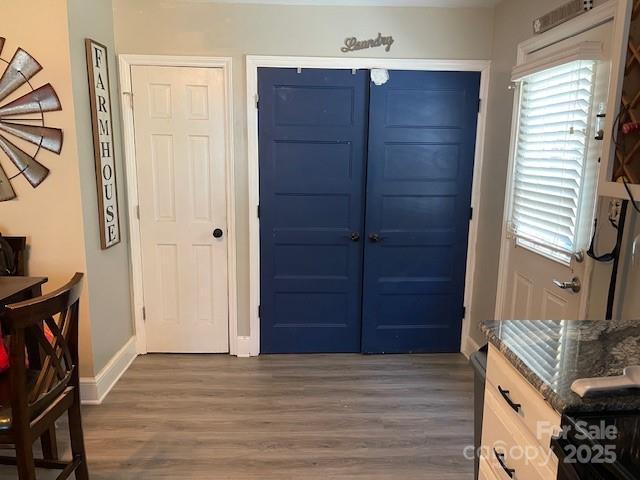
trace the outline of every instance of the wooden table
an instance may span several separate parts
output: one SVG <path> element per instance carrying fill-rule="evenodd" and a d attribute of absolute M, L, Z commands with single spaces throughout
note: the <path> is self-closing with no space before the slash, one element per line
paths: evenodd
<path fill-rule="evenodd" d="M 0 276 L 0 312 L 5 305 L 37 297 L 42 294 L 42 285 L 48 281 L 48 277 L 24 277 Z"/>
<path fill-rule="evenodd" d="M 1 276 L 0 277 L 0 340 L 2 337 L 2 332 L 7 333 L 10 329 L 3 314 L 4 307 L 9 304 L 31 299 L 42 295 L 42 285 L 48 281 L 47 277 L 2 276 Z M 40 353 L 36 341 L 31 339 L 27 339 L 28 346 L 27 348 L 30 365 L 40 364 Z"/>

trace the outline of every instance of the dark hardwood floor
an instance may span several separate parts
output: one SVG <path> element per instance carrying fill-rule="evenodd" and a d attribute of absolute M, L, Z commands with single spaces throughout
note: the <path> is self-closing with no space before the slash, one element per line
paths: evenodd
<path fill-rule="evenodd" d="M 463 448 L 472 443 L 473 426 L 472 371 L 463 355 L 399 355 L 377 356 L 345 355 L 282 355 L 243 359 L 221 355 L 154 355 L 139 357 L 101 406 L 87 406 L 83 410 L 91 480 L 227 479 L 231 480 L 346 479 L 376 480 L 397 479 L 472 480 L 473 463 L 463 458 Z M 18 476 L 11 467 L 0 467 L 0 479 L 14 479 Z M 58 433 L 63 450 L 67 451 L 66 425 L 61 424 Z M 41 480 L 56 478 L 49 472 L 39 471 Z"/>

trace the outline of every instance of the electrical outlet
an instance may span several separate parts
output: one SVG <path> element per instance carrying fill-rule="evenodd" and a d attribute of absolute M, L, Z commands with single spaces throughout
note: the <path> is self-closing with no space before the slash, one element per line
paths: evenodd
<path fill-rule="evenodd" d="M 609 219 L 613 222 L 617 223 L 620 215 L 622 203 L 623 202 L 619 199 L 614 199 L 609 201 Z"/>

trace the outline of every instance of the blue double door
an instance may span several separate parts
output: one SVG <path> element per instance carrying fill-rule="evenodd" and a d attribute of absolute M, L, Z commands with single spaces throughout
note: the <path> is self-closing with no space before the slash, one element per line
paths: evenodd
<path fill-rule="evenodd" d="M 480 77 L 477 72 L 437 72 L 389 71 L 389 80 L 381 86 L 371 83 L 369 70 L 275 69 L 259 69 L 260 249 L 260 295 L 261 353 L 340 352 L 391 353 L 459 351 L 463 308 L 464 286 Z"/>

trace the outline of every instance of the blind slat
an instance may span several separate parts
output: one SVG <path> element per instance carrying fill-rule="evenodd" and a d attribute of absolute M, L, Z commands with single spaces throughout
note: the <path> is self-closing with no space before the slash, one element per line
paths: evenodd
<path fill-rule="evenodd" d="M 531 199 L 524 197 L 517 197 L 515 200 L 515 204 L 525 209 L 529 209 L 543 213 L 550 213 L 556 215 L 561 215 L 570 218 L 575 214 L 575 210 L 568 207 L 564 207 L 561 205 L 556 205 L 549 203 L 537 201 L 535 199 Z"/>
<path fill-rule="evenodd" d="M 530 193 L 526 195 L 520 194 L 515 196 L 514 202 L 522 202 L 537 206 L 540 208 L 544 208 L 561 209 L 569 215 L 568 211 L 572 211 L 575 216 L 576 207 L 565 199 L 561 198 L 554 201 L 547 196 Z"/>
<path fill-rule="evenodd" d="M 578 204 L 575 198 L 574 191 L 575 190 L 566 188 L 539 184 L 535 184 L 518 182 L 516 195 L 523 194 L 529 192 L 541 195 L 549 196 L 550 200 L 555 201 L 558 199 L 565 199 L 573 202 L 574 206 Z"/>
<path fill-rule="evenodd" d="M 533 134 L 540 132 L 565 132 L 566 125 L 566 121 L 554 122 L 550 121 L 544 124 L 534 125 L 525 125 L 527 129 L 520 128 L 520 134 L 524 133 Z M 581 123 L 579 119 L 575 119 L 573 123 L 574 127 L 579 127 L 583 129 L 587 127 L 587 123 Z"/>

